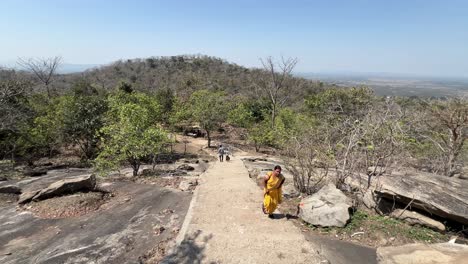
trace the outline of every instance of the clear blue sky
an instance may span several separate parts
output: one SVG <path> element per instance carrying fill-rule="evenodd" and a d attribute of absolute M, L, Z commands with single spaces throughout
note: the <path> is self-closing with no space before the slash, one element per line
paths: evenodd
<path fill-rule="evenodd" d="M 315 1 L 257 1 L 251 0 L 223 1 L 190 1 L 70 0 L 1 0 L 0 5 L 0 63 L 15 61 L 19 57 L 45 57 L 61 55 L 67 63 L 84 64 L 95 64 L 108 63 L 118 59 L 167 55 L 190 54 L 204 54 L 218 57 L 246 66 L 259 66 L 259 58 L 267 56 L 290 56 L 299 58 L 297 71 L 312 72 L 342 71 L 349 72 L 383 72 L 404 73 L 439 76 L 468 76 L 468 1 L 371 0 Z"/>

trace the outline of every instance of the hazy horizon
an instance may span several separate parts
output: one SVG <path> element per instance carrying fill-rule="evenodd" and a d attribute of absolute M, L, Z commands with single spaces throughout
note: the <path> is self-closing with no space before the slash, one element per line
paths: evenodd
<path fill-rule="evenodd" d="M 280 1 L 188 1 L 179 0 L 170 2 L 142 0 L 138 1 L 97 1 L 86 0 L 75 2 L 52 0 L 39 1 L 27 0 L 18 1 L 7 0 L 0 2 L 0 28 L 5 37 L 0 44 L 0 64 L 22 57 L 43 57 L 62 56 L 65 63 L 73 64 L 107 64 L 120 59 L 143 58 L 154 56 L 169 56 L 181 54 L 204 54 L 221 58 L 246 67 L 261 67 L 260 58 L 286 56 L 300 59 L 295 72 L 334 72 L 389 73 L 433 77 L 468 77 L 468 35 L 465 30 L 468 26 L 468 3 L 456 0 L 446 1 L 395 1 L 389 2 L 365 1 L 333 1 L 319 2 L 291 1 L 287 3 Z"/>

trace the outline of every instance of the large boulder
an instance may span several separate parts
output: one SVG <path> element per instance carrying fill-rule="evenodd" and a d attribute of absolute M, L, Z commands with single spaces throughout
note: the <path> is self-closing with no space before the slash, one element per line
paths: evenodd
<path fill-rule="evenodd" d="M 411 211 L 400 209 L 395 209 L 391 214 L 392 217 L 403 220 L 408 223 L 412 225 L 419 225 L 431 228 L 432 229 L 439 231 L 445 231 L 445 225 L 440 222 L 432 219 L 428 217 L 413 211 Z"/>
<path fill-rule="evenodd" d="M 322 188 L 316 193 L 311 196 L 302 199 L 300 206 L 300 210 L 299 217 L 310 224 L 325 227 L 331 226 L 344 227 L 350 218 L 349 209 L 352 205 L 352 201 L 342 192 L 335 187 L 335 185 L 330 183 Z"/>
<path fill-rule="evenodd" d="M 416 264 L 468 264 L 468 246 L 459 244 L 449 243 L 441 243 L 439 244 L 433 244 L 429 245 L 421 244 L 412 244 L 395 247 L 381 247 L 377 249 L 377 259 L 379 264 L 409 264 L 407 263 Z"/>
<path fill-rule="evenodd" d="M 86 175 L 70 178 L 65 179 L 54 182 L 44 189 L 28 191 L 21 194 L 18 203 L 26 203 L 32 200 L 37 201 L 47 199 L 56 196 L 82 191 L 90 191 L 95 190 L 96 186 L 96 179 L 94 175 L 90 174 L 91 175 Z"/>
<path fill-rule="evenodd" d="M 468 181 L 427 173 L 416 173 L 394 174 L 387 174 L 374 178 L 371 182 L 371 188 L 378 197 L 386 199 L 404 206 L 410 203 L 412 208 L 416 208 L 429 214 L 454 221 L 468 226 L 468 191 Z M 367 183 L 367 175 L 361 175 L 360 179 L 353 178 L 349 177 L 349 183 L 357 187 L 362 186 L 362 182 Z"/>

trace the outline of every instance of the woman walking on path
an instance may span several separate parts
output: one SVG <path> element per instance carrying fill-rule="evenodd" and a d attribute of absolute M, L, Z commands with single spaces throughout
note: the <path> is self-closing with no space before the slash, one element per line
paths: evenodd
<path fill-rule="evenodd" d="M 264 186 L 264 198 L 262 208 L 264 213 L 267 214 L 269 218 L 273 218 L 273 213 L 276 209 L 278 205 L 282 202 L 282 190 L 281 188 L 285 180 L 284 176 L 281 173 L 282 169 L 279 165 L 275 165 L 273 172 L 269 172 L 265 175 L 263 184 Z"/>

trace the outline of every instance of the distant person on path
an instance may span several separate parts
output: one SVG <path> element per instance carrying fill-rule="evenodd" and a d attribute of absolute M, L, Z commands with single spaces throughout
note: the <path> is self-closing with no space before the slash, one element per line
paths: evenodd
<path fill-rule="evenodd" d="M 218 154 L 220 162 L 223 162 L 224 154 L 224 149 L 222 145 L 219 145 L 218 152 Z"/>
<path fill-rule="evenodd" d="M 269 172 L 265 175 L 263 183 L 264 187 L 264 198 L 262 208 L 263 212 L 268 215 L 269 218 L 274 218 L 273 213 L 276 209 L 278 205 L 282 202 L 282 186 L 286 178 L 281 174 L 282 169 L 280 165 L 276 165 L 273 171 Z"/>
<path fill-rule="evenodd" d="M 230 161 L 230 153 L 229 148 L 225 148 L 224 150 L 225 158 L 226 161 Z"/>

